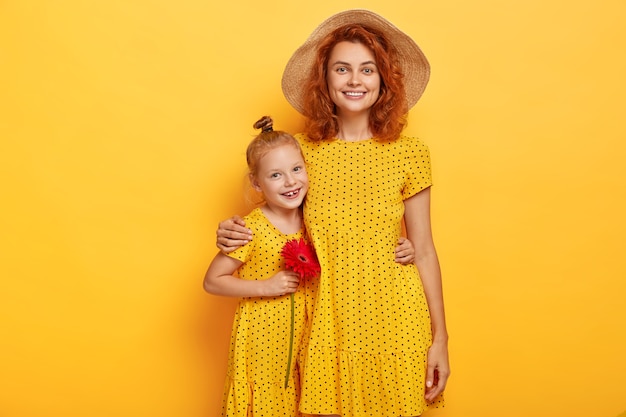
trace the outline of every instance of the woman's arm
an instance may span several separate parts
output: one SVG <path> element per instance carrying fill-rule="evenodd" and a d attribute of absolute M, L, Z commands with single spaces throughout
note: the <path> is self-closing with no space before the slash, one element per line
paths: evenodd
<path fill-rule="evenodd" d="M 448 336 L 445 317 L 441 273 L 440 267 L 432 235 L 430 212 L 430 187 L 404 201 L 405 207 L 405 222 L 408 239 L 412 241 L 415 248 L 415 262 L 421 277 L 430 312 L 433 341 L 428 353 L 428 362 L 426 386 L 426 399 L 431 402 L 443 391 L 447 382 L 450 372 L 448 357 Z"/>
<path fill-rule="evenodd" d="M 224 221 L 220 222 L 216 234 L 216 246 L 224 253 L 229 253 L 250 242 L 252 238 L 252 233 L 249 229 L 245 228 L 245 222 L 240 216 L 235 216 Z M 401 236 L 398 241 L 398 245 L 395 250 L 395 261 L 405 265 L 414 262 L 415 251 L 411 241 Z"/>
<path fill-rule="evenodd" d="M 245 227 L 245 222 L 240 216 L 233 216 L 233 217 L 219 223 L 218 229 L 216 232 L 217 238 L 216 245 L 223 253 L 229 253 L 250 242 L 252 238 L 252 234 L 251 230 Z"/>
<path fill-rule="evenodd" d="M 213 260 L 208 269 L 205 275 L 203 284 L 205 291 L 215 295 L 235 297 L 256 297 L 279 296 L 286 294 L 295 292 L 298 287 L 299 279 L 296 273 L 289 271 L 280 271 L 268 279 L 262 280 L 244 280 L 233 275 L 236 270 L 242 265 L 241 261 L 232 258 L 222 253 L 218 253 Z"/>

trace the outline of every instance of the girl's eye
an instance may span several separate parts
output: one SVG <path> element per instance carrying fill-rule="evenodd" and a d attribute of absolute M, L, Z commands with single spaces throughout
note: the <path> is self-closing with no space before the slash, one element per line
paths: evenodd
<path fill-rule="evenodd" d="M 363 71 L 365 74 L 372 74 L 373 72 L 374 71 L 370 68 L 364 68 Z"/>
<path fill-rule="evenodd" d="M 294 172 L 298 172 L 302 170 L 302 168 L 300 167 L 295 167 L 294 170 Z"/>
<path fill-rule="evenodd" d="M 271 176 L 271 178 L 277 178 L 281 175 L 278 173 L 272 173 Z"/>
<path fill-rule="evenodd" d="M 343 73 L 347 72 L 347 68 L 343 67 L 339 67 L 335 70 L 339 73 Z"/>

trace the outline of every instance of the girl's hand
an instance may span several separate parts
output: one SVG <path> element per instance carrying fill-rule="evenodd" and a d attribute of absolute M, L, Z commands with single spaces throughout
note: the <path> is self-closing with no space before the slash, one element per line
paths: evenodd
<path fill-rule="evenodd" d="M 266 285 L 264 289 L 264 296 L 281 296 L 287 294 L 294 293 L 297 291 L 299 283 L 299 275 L 295 272 L 283 270 L 277 273 L 267 280 L 263 281 Z"/>
<path fill-rule="evenodd" d="M 252 233 L 249 229 L 245 228 L 245 222 L 240 216 L 234 216 L 227 220 L 220 222 L 216 233 L 217 237 L 216 244 L 221 251 L 225 253 L 229 253 L 250 242 L 252 238 Z"/>
<path fill-rule="evenodd" d="M 433 402 L 444 390 L 450 375 L 450 368 L 448 360 L 448 352 L 447 343 L 443 342 L 433 342 L 428 352 L 427 363 L 426 385 L 425 398 L 427 402 Z"/>
<path fill-rule="evenodd" d="M 401 264 L 406 265 L 410 264 L 414 261 L 415 255 L 415 250 L 411 241 L 404 237 L 400 237 L 398 241 L 398 245 L 395 250 L 395 261 Z"/>

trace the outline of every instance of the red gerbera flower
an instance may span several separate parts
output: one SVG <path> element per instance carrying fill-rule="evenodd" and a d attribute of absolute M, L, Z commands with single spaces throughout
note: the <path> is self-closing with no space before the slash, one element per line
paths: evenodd
<path fill-rule="evenodd" d="M 302 238 L 289 240 L 282 248 L 281 253 L 285 260 L 285 267 L 299 274 L 301 279 L 314 277 L 320 274 L 321 268 L 315 253 L 313 247 Z M 288 357 L 287 370 L 285 380 L 285 388 L 288 388 L 289 375 L 292 359 L 293 352 L 294 322 L 295 309 L 294 302 L 294 295 L 290 293 L 291 309 L 291 334 Z"/>
<path fill-rule="evenodd" d="M 285 264 L 287 268 L 299 274 L 301 278 L 311 278 L 319 275 L 321 269 L 314 250 L 312 246 L 306 242 L 303 238 L 298 239 L 294 239 L 287 242 L 282 249 L 281 253 L 285 260 Z"/>

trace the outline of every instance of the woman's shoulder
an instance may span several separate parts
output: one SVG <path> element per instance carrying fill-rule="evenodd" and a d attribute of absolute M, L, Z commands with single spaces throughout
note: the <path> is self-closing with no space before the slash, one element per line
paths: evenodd
<path fill-rule="evenodd" d="M 422 146 L 426 147 L 427 146 L 425 142 L 421 139 L 419 138 L 420 137 L 404 135 L 405 134 L 401 135 L 400 136 L 396 142 L 403 144 L 408 144 L 416 146 Z"/>
<path fill-rule="evenodd" d="M 301 146 L 314 146 L 317 142 L 312 140 L 304 133 L 295 133 L 294 138 L 299 142 Z"/>
<path fill-rule="evenodd" d="M 404 152 L 408 151 L 415 152 L 415 151 L 422 152 L 429 152 L 428 146 L 424 141 L 417 137 L 413 136 L 401 135 L 398 139 L 388 142 L 383 143 L 398 151 Z"/>
<path fill-rule="evenodd" d="M 317 155 L 320 150 L 329 145 L 333 141 L 325 141 L 327 140 L 319 141 L 310 139 L 305 133 L 298 133 L 293 136 L 299 143 L 305 157 L 306 163 L 313 163 L 312 159 Z"/>
<path fill-rule="evenodd" d="M 430 165 L 430 151 L 426 143 L 419 138 L 413 136 L 401 135 L 398 139 L 389 143 L 388 153 L 399 161 L 404 161 L 411 164 L 417 163 L 421 165 Z"/>
<path fill-rule="evenodd" d="M 321 145 L 331 143 L 337 141 L 337 139 L 336 138 L 328 139 L 324 139 L 318 140 L 310 138 L 306 133 L 297 133 L 293 135 L 297 141 L 301 143 L 302 144 L 307 144 L 311 146 Z"/>

